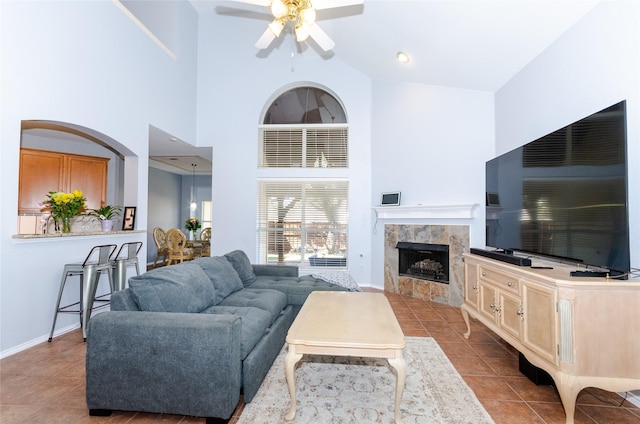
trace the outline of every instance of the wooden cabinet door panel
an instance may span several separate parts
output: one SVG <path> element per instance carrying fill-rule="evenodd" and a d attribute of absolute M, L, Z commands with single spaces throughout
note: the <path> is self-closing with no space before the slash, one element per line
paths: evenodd
<path fill-rule="evenodd" d="M 549 362 L 555 364 L 557 351 L 556 330 L 557 315 L 556 310 L 556 290 L 537 284 L 524 281 L 521 283 L 524 318 L 523 323 L 523 335 L 522 340 L 524 344 Z"/>
<path fill-rule="evenodd" d="M 68 157 L 67 187 L 69 191 L 78 190 L 82 191 L 87 200 L 87 209 L 96 209 L 106 204 L 107 168 L 107 159 L 73 156 Z"/>
<path fill-rule="evenodd" d="M 498 302 L 499 306 L 498 316 L 499 322 L 499 326 L 516 338 L 520 339 L 522 325 L 521 316 L 519 313 L 521 309 L 521 303 L 520 298 L 511 294 L 504 292 L 499 292 L 499 298 Z"/>
<path fill-rule="evenodd" d="M 475 264 L 465 263 L 465 297 L 466 303 L 472 306 L 476 309 L 478 308 L 478 266 Z"/>
<path fill-rule="evenodd" d="M 491 286 L 480 282 L 479 287 L 479 312 L 487 318 L 493 321 L 495 321 L 496 296 L 497 294 L 495 289 Z"/>
<path fill-rule="evenodd" d="M 26 149 L 21 149 L 20 160 L 19 185 L 19 213 L 39 213 L 41 210 L 38 204 L 46 199 L 46 195 L 51 191 L 60 191 L 64 189 L 64 155 L 53 152 L 48 152 Z"/>

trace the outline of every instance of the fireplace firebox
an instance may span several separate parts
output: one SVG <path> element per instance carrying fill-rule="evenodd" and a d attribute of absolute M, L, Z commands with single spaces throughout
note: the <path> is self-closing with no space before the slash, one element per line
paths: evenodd
<path fill-rule="evenodd" d="M 436 244 L 405 242 L 398 242 L 396 246 L 399 253 L 399 264 L 398 275 L 449 284 L 449 246 L 442 244 Z"/>

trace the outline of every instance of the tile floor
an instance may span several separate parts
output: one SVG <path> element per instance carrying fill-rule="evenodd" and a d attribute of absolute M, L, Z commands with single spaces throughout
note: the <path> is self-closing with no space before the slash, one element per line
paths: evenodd
<path fill-rule="evenodd" d="M 565 416 L 556 390 L 551 386 L 537 386 L 519 373 L 517 353 L 478 322 L 474 322 L 470 339 L 466 341 L 461 334 L 467 329 L 457 308 L 394 294 L 387 295 L 406 336 L 434 337 L 497 424 L 565 424 Z M 12 356 L 0 360 L 0 424 L 40 423 L 44 424 L 61 423 L 69 424 L 92 423 L 104 424 L 121 423 L 205 423 L 203 418 L 130 412 L 114 412 L 111 417 L 88 417 L 85 400 L 84 362 L 85 348 L 80 331 L 76 330 Z M 640 409 L 615 394 L 596 389 L 585 389 L 579 395 L 575 424 L 640 424 Z M 242 409 L 242 402 L 230 422 L 235 423 Z"/>

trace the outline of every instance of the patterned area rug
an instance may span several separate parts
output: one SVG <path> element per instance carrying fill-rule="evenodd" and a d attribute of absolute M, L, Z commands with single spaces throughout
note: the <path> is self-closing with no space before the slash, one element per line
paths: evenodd
<path fill-rule="evenodd" d="M 287 349 L 286 344 L 265 379 L 253 401 L 245 406 L 238 423 L 242 424 L 263 423 L 327 424 L 344 423 L 364 424 L 375 423 L 394 424 L 395 373 L 385 360 L 380 359 L 319 356 L 303 356 L 296 369 L 297 412 L 294 421 L 286 421 L 284 417 L 290 405 L 290 399 L 284 374 L 284 359 Z M 407 345 L 404 356 L 407 363 L 407 379 L 401 405 L 401 414 L 404 424 L 422 423 L 427 424 L 491 424 L 493 421 L 433 338 L 406 337 Z"/>

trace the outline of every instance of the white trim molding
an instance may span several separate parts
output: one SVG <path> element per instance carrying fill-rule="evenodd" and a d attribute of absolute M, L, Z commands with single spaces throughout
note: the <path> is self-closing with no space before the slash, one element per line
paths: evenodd
<path fill-rule="evenodd" d="M 475 218 L 475 211 L 479 208 L 479 204 L 475 204 L 459 205 L 442 205 L 426 206 L 422 205 L 408 206 L 382 206 L 373 208 L 378 219 L 471 219 Z"/>

